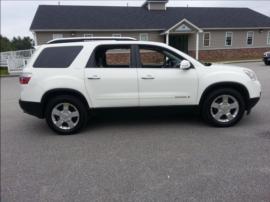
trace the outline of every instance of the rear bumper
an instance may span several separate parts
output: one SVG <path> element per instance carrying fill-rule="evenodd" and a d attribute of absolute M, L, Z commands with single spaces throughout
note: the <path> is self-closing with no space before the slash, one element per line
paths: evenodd
<path fill-rule="evenodd" d="M 21 108 L 25 113 L 35 116 L 39 118 L 44 118 L 43 108 L 41 103 L 36 102 L 32 102 L 19 100 L 19 104 Z"/>

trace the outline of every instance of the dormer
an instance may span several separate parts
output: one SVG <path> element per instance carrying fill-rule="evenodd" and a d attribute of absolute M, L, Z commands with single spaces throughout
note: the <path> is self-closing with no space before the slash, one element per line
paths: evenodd
<path fill-rule="evenodd" d="M 146 0 L 144 4 L 141 6 L 145 6 L 148 10 L 166 10 L 166 5 L 168 1 L 169 0 Z"/>

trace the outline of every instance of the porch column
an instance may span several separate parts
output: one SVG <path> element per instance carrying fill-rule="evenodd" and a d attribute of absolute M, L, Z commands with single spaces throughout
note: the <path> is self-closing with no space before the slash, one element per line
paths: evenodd
<path fill-rule="evenodd" d="M 196 32 L 196 58 L 198 61 L 199 57 L 199 32 Z"/>
<path fill-rule="evenodd" d="M 168 46 L 169 42 L 169 33 L 166 33 L 166 43 Z"/>

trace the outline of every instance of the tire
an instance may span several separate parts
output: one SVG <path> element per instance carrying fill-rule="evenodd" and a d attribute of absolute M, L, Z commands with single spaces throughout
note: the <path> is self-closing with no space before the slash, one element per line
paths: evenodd
<path fill-rule="evenodd" d="M 229 88 L 221 88 L 223 89 L 218 89 L 208 94 L 203 102 L 202 107 L 201 114 L 202 112 L 202 118 L 208 123 L 214 126 L 221 127 L 229 127 L 234 125 L 242 118 L 245 111 L 245 102 L 243 96 L 236 90 Z"/>
<path fill-rule="evenodd" d="M 73 96 L 66 95 L 62 95 L 54 98 L 50 100 L 47 104 L 45 111 L 45 116 L 48 126 L 54 131 L 59 134 L 63 135 L 67 135 L 74 134 L 78 132 L 86 125 L 88 118 L 88 109 L 86 105 L 79 99 Z"/>

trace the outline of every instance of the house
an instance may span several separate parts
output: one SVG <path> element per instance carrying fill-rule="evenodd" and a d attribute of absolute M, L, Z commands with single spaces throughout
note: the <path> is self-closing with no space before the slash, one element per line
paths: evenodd
<path fill-rule="evenodd" d="M 199 59 L 206 61 L 260 58 L 264 52 L 270 49 L 270 18 L 264 15 L 247 8 L 228 8 L 206 7 L 166 7 L 168 0 L 146 0 L 144 4 L 140 7 L 119 7 L 97 6 L 71 6 L 43 5 L 39 6 L 37 10 L 30 28 L 34 35 L 35 41 L 37 45 L 43 44 L 52 39 L 61 37 L 116 36 L 121 36 L 134 37 L 140 40 L 148 40 L 166 43 Z"/>

